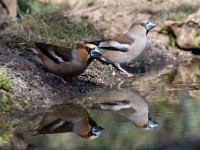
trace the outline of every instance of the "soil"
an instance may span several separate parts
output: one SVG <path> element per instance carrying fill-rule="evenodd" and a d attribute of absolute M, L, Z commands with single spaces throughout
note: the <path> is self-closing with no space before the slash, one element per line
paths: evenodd
<path fill-rule="evenodd" d="M 126 67 L 130 72 L 134 73 L 134 76 L 130 78 L 120 74 L 118 70 L 111 65 L 106 64 L 96 60 L 90 64 L 87 70 L 81 75 L 75 78 L 70 82 L 63 81 L 60 77 L 56 76 L 43 66 L 40 60 L 35 55 L 30 52 L 21 52 L 20 48 L 10 49 L 4 44 L 0 44 L 0 53 L 1 57 L 0 62 L 0 66 L 3 66 L 11 76 L 16 91 L 21 95 L 25 97 L 30 97 L 32 106 L 50 105 L 52 104 L 70 100 L 74 97 L 78 95 L 84 94 L 92 90 L 100 89 L 106 86 L 112 86 L 122 81 L 133 84 L 136 82 L 145 80 L 148 76 L 149 79 L 154 76 L 162 73 L 166 73 L 166 68 L 175 65 L 183 53 L 177 53 L 176 48 L 168 46 L 168 38 L 159 32 L 163 23 L 156 19 L 156 14 L 161 11 L 169 11 L 178 8 L 180 5 L 189 4 L 190 0 L 178 0 L 175 2 L 172 0 L 165 1 L 159 0 L 144 0 L 138 1 L 134 0 L 130 2 L 118 2 L 105 0 L 103 1 L 90 2 L 73 6 L 65 12 L 70 13 L 74 15 L 78 18 L 86 18 L 98 28 L 102 30 L 104 33 L 105 38 L 116 36 L 123 32 L 125 32 L 133 21 L 137 18 L 147 18 L 151 17 L 158 25 L 158 28 L 149 33 L 148 38 L 148 45 L 143 55 L 127 67 Z M 190 53 L 186 52 L 182 55 L 189 57 Z M 194 3 L 200 2 L 198 1 Z"/>

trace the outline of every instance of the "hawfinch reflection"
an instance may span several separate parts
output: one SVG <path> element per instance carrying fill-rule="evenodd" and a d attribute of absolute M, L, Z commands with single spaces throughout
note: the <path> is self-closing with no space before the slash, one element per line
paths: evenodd
<path fill-rule="evenodd" d="M 68 132 L 74 132 L 78 135 L 86 139 L 95 139 L 99 137 L 102 133 L 104 129 L 96 124 L 89 115 L 86 109 L 81 106 L 77 104 L 70 103 L 65 105 L 60 109 L 46 113 L 42 120 L 39 124 L 33 131 L 36 131 L 37 133 L 33 135 L 44 134 L 50 134 Z"/>
<path fill-rule="evenodd" d="M 92 44 L 83 44 L 76 48 L 68 48 L 54 45 L 50 44 L 40 43 L 34 42 L 36 43 L 26 44 L 24 45 L 28 47 L 35 51 L 40 59 L 41 59 L 44 65 L 50 70 L 57 75 L 61 76 L 64 79 L 66 79 L 74 77 L 84 72 L 85 70 L 94 58 L 99 57 L 103 54 L 99 51 L 98 47 Z"/>
<path fill-rule="evenodd" d="M 103 54 L 101 57 L 101 60 L 105 61 L 105 62 L 113 64 L 116 68 L 120 70 L 122 74 L 126 74 L 129 77 L 133 75 L 129 73 L 121 67 L 121 64 L 126 64 L 131 62 L 139 56 L 144 50 L 146 46 L 147 42 L 147 36 L 148 32 L 156 26 L 155 24 L 149 21 L 145 22 L 146 21 L 136 20 L 130 27 L 127 33 L 121 35 L 116 38 L 99 41 L 94 41 L 89 43 L 91 43 L 97 45 L 100 49 Z"/>
<path fill-rule="evenodd" d="M 149 109 L 147 104 L 145 100 L 138 94 L 132 91 L 130 91 L 123 89 L 119 89 L 121 90 L 106 91 L 108 92 L 103 93 L 103 95 L 98 98 L 96 102 L 92 107 L 94 109 L 98 109 L 107 111 L 111 111 L 127 118 L 134 124 L 134 126 L 141 128 L 149 129 L 158 126 L 158 124 L 149 117 Z"/>

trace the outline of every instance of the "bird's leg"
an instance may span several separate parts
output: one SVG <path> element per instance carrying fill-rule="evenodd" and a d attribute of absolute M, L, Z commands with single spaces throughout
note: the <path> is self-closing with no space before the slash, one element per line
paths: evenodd
<path fill-rule="evenodd" d="M 118 82 L 117 89 L 118 90 L 122 89 L 121 86 L 124 82 L 125 81 L 121 81 L 119 84 Z"/>
<path fill-rule="evenodd" d="M 119 63 L 115 63 L 114 66 L 121 71 L 121 74 L 124 74 L 128 76 L 128 77 L 132 77 L 134 75 L 127 72 L 127 71 L 123 69 Z"/>

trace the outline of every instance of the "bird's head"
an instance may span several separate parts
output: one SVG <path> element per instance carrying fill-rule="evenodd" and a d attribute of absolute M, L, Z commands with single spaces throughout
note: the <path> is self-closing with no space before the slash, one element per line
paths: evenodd
<path fill-rule="evenodd" d="M 87 136 L 87 140 L 88 139 L 92 140 L 97 138 L 101 135 L 104 130 L 105 129 L 99 126 L 93 126 L 95 127 L 91 127 L 91 129 Z"/>
<path fill-rule="evenodd" d="M 85 134 L 79 135 L 86 139 L 92 140 L 98 138 L 103 132 L 104 130 L 105 129 L 97 125 L 95 121 L 93 120 L 91 119 L 93 118 L 88 117 L 88 121 L 89 125 L 88 128 L 89 126 L 89 130 L 86 130 L 89 132 L 85 133 L 87 132 L 81 132 Z"/>
<path fill-rule="evenodd" d="M 156 27 L 156 24 L 155 24 L 149 20 L 147 21 L 142 20 L 138 20 L 136 21 L 130 26 L 129 31 L 131 31 L 140 35 L 147 35 L 150 30 Z"/>
<path fill-rule="evenodd" d="M 147 123 L 143 125 L 143 128 L 147 130 L 152 129 L 160 125 L 155 121 L 150 118 L 152 117 L 149 117 L 149 119 Z"/>
<path fill-rule="evenodd" d="M 89 43 L 85 44 L 84 44 L 87 51 L 90 56 L 90 57 L 94 58 L 98 58 L 98 57 L 102 56 L 102 54 L 97 46 L 93 44 L 87 44 Z"/>
<path fill-rule="evenodd" d="M 87 59 L 87 64 L 89 64 L 94 58 L 98 58 L 102 56 L 102 54 L 98 47 L 97 46 L 93 44 L 85 43 L 86 44 L 81 44 L 78 49 L 79 49 L 79 53 L 83 56 L 86 61 Z"/>

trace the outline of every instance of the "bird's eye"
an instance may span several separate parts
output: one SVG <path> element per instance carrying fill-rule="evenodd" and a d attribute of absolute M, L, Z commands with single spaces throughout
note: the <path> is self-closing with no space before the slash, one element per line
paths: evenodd
<path fill-rule="evenodd" d="M 91 50 L 91 48 L 86 48 L 87 52 L 89 53 Z"/>
<path fill-rule="evenodd" d="M 145 27 L 146 25 L 146 23 L 142 22 L 141 25 Z"/>

